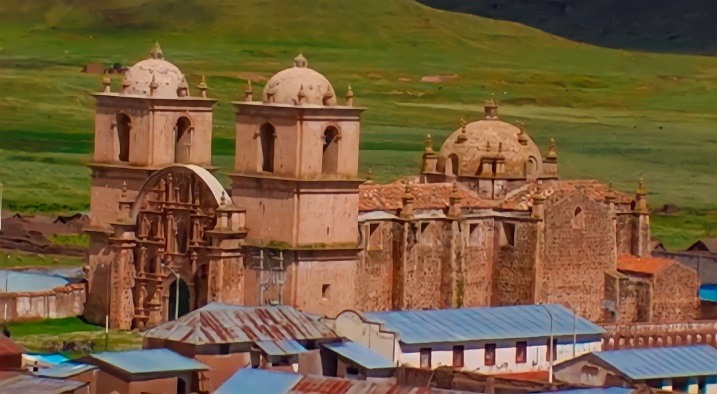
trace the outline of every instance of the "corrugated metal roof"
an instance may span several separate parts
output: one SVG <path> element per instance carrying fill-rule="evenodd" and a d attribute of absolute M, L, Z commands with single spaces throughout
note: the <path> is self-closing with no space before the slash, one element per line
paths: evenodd
<path fill-rule="evenodd" d="M 240 369 L 215 391 L 215 394 L 255 394 L 259 393 L 266 394 L 286 394 L 302 377 L 301 375 L 281 372 L 275 372 L 258 369 L 252 369 L 245 368 Z"/>
<path fill-rule="evenodd" d="M 570 390 L 552 391 L 540 393 L 533 393 L 536 394 L 629 394 L 636 389 L 631 388 L 615 387 L 593 387 L 595 388 L 573 389 Z"/>
<path fill-rule="evenodd" d="M 717 284 L 706 284 L 700 286 L 699 291 L 699 296 L 700 300 L 712 302 L 717 302 Z"/>
<path fill-rule="evenodd" d="M 23 355 L 23 358 L 29 361 L 38 361 L 39 363 L 48 364 L 54 365 L 69 361 L 70 359 L 60 354 L 45 354 L 27 353 Z"/>
<path fill-rule="evenodd" d="M 277 341 L 257 341 L 256 344 L 262 351 L 269 356 L 275 356 L 294 355 L 308 351 L 302 345 L 294 340 L 279 340 Z"/>
<path fill-rule="evenodd" d="M 322 345 L 326 348 L 354 362 L 360 366 L 367 369 L 386 369 L 395 368 L 396 364 L 392 361 L 382 356 L 366 346 L 353 342 L 345 342 L 341 343 L 332 343 Z"/>
<path fill-rule="evenodd" d="M 612 366 L 617 370 L 631 379 L 638 380 L 679 377 L 706 376 L 717 376 L 717 349 L 707 345 L 698 345 L 694 346 L 687 346 L 620 350 L 598 352 L 592 354 Z"/>
<path fill-rule="evenodd" d="M 44 377 L 57 378 L 68 378 L 84 372 L 98 368 L 96 366 L 68 361 L 53 366 L 48 368 L 42 368 L 35 372 L 35 375 Z"/>
<path fill-rule="evenodd" d="M 23 347 L 19 345 L 13 341 L 9 338 L 2 334 L 0 334 L 0 355 L 4 356 L 8 356 L 22 354 L 24 351 Z"/>
<path fill-rule="evenodd" d="M 167 349 L 147 349 L 142 350 L 119 352 L 105 352 L 92 354 L 88 355 L 88 360 L 95 359 L 132 374 L 159 372 L 188 371 L 209 370 L 207 366 L 195 360 L 182 356 Z"/>
<path fill-rule="evenodd" d="M 546 305 L 528 305 L 497 307 L 462 308 L 458 309 L 371 312 L 364 313 L 365 318 L 373 322 L 382 323 L 384 329 L 397 332 L 402 343 L 409 344 L 419 344 L 474 341 L 550 337 L 550 315 L 553 319 L 552 332 L 553 336 L 567 336 L 573 334 L 573 312 L 561 305 L 548 304 Z M 602 334 L 605 330 L 578 315 L 575 330 L 578 335 L 589 335 Z"/>
<path fill-rule="evenodd" d="M 165 323 L 145 332 L 144 337 L 162 339 L 198 345 L 205 344 L 240 343 L 263 341 L 274 341 L 287 339 L 300 340 L 313 340 L 327 338 L 337 338 L 336 334 L 324 324 L 288 306 L 268 306 L 254 307 L 224 304 L 215 302 L 198 309 L 174 321 Z"/>
<path fill-rule="evenodd" d="M 59 276 L 44 274 L 19 271 L 0 270 L 0 293 L 35 292 L 49 291 L 59 287 L 63 287 L 71 283 L 67 279 Z M 4 287 L 7 282 L 7 291 Z"/>
<path fill-rule="evenodd" d="M 15 372 L 2 372 L 0 375 L 0 393 L 7 394 L 62 394 L 71 392 L 87 385 L 87 383 L 70 380 L 43 378 Z"/>

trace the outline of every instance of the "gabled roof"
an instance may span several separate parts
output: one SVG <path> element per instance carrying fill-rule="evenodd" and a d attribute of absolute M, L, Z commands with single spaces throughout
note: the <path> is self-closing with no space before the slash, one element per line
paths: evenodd
<path fill-rule="evenodd" d="M 88 383 L 80 382 L 72 380 L 44 378 L 18 372 L 0 372 L 0 393 L 7 394 L 62 394 L 70 392 L 74 392 L 78 389 L 88 385 Z"/>
<path fill-rule="evenodd" d="M 560 305 L 550 304 L 548 305 L 528 305 L 497 307 L 485 307 L 433 310 L 392 311 L 388 312 L 368 312 L 363 314 L 368 321 L 382 324 L 384 330 L 396 332 L 400 342 L 407 344 L 450 343 L 492 340 L 550 337 L 551 315 L 553 320 L 552 331 L 553 336 L 573 335 L 573 312 Z M 591 322 L 578 316 L 576 322 L 575 332 L 579 335 L 595 335 L 602 334 L 604 330 Z"/>
<path fill-rule="evenodd" d="M 717 237 L 712 237 L 714 238 L 710 238 L 699 240 L 689 247 L 686 251 L 704 251 L 712 253 L 717 253 Z"/>
<path fill-rule="evenodd" d="M 601 202 L 605 201 L 605 196 L 609 190 L 608 186 L 596 180 L 560 180 L 560 181 L 545 183 L 542 186 L 545 195 L 549 196 L 557 192 L 573 192 L 580 191 L 588 197 L 596 201 Z M 531 182 L 507 194 L 505 199 L 501 203 L 501 208 L 511 210 L 529 210 L 532 205 L 532 198 L 538 191 L 537 183 Z M 631 204 L 632 198 L 626 194 L 613 190 L 616 204 Z"/>
<path fill-rule="evenodd" d="M 717 349 L 707 345 L 697 345 L 695 346 L 684 346 L 640 349 L 631 349 L 597 352 L 591 354 L 610 365 L 622 374 L 633 380 L 659 379 L 664 378 L 702 376 L 717 376 Z"/>
<path fill-rule="evenodd" d="M 366 211 L 383 210 L 390 211 L 399 210 L 402 206 L 402 199 L 406 191 L 406 179 L 386 184 L 363 183 L 359 188 L 359 211 Z M 450 196 L 453 191 L 453 183 L 414 183 L 409 187 L 414 198 L 413 209 L 444 209 L 450 207 Z M 468 208 L 492 208 L 496 203 L 481 198 L 475 193 L 461 184 L 457 184 L 457 192 L 461 199 L 461 206 Z"/>
<path fill-rule="evenodd" d="M 670 259 L 651 257 L 640 257 L 632 255 L 623 255 L 618 258 L 617 269 L 622 272 L 636 273 L 640 274 L 655 275 L 676 262 Z"/>
<path fill-rule="evenodd" d="M 20 355 L 24 352 L 24 348 L 13 341 L 9 338 L 2 334 L 0 334 L 0 356 L 11 356 Z"/>
<path fill-rule="evenodd" d="M 167 322 L 149 330 L 144 333 L 144 337 L 168 340 L 196 345 L 230 343 L 249 343 L 261 341 L 298 340 L 312 340 L 338 337 L 328 326 L 307 315 L 289 306 L 261 306 L 255 307 L 225 304 L 215 302 L 198 309 L 174 321 Z"/>
<path fill-rule="evenodd" d="M 85 358 L 88 363 L 97 364 L 91 361 L 99 361 L 130 374 L 138 374 L 162 372 L 193 371 L 209 370 L 207 366 L 193 359 L 185 357 L 167 349 L 147 349 L 142 350 L 119 352 L 106 352 L 90 354 Z"/>
<path fill-rule="evenodd" d="M 323 346 L 338 355 L 347 359 L 368 370 L 381 369 L 390 369 L 398 366 L 392 361 L 387 359 L 373 350 L 358 343 L 352 342 L 343 342 L 324 344 Z"/>

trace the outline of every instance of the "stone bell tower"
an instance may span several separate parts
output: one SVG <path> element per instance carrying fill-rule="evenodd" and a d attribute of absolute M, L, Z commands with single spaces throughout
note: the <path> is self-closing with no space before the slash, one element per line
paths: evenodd
<path fill-rule="evenodd" d="M 115 259 L 108 240 L 112 233 L 112 223 L 120 217 L 122 203 L 127 204 L 135 199 L 145 181 L 156 171 L 173 163 L 194 164 L 210 170 L 211 159 L 212 108 L 216 100 L 207 98 L 205 81 L 198 85 L 199 96 L 192 96 L 185 76 L 176 66 L 164 59 L 163 50 L 155 43 L 148 57 L 128 69 L 123 77 L 119 91 L 113 91 L 110 78 L 104 75 L 102 91 L 93 94 L 96 102 L 94 149 L 92 161 L 89 165 L 92 171 L 90 198 L 90 226 L 84 230 L 90 235 L 89 261 L 85 269 L 89 283 L 90 296 L 86 307 L 87 317 L 92 321 L 103 321 L 107 302 L 106 293 L 110 286 L 99 278 L 109 279 L 111 275 L 95 274 L 96 268 L 104 272 Z"/>
<path fill-rule="evenodd" d="M 356 268 L 359 249 L 358 215 L 359 185 L 364 181 L 357 179 L 358 164 L 360 115 L 363 109 L 353 107 L 353 93 L 349 86 L 344 105 L 338 105 L 333 87 L 324 76 L 308 67 L 306 58 L 299 54 L 294 60 L 293 66 L 274 75 L 266 84 L 261 101 L 253 101 L 251 84 L 247 84 L 244 101 L 235 102 L 236 142 L 235 169 L 231 175 L 234 205 L 246 207 L 247 243 L 254 245 L 261 257 L 278 252 L 281 257 L 282 285 L 276 300 L 257 299 L 255 303 L 281 302 L 315 313 L 335 313 L 354 306 Z M 262 260 L 260 270 L 268 269 Z"/>

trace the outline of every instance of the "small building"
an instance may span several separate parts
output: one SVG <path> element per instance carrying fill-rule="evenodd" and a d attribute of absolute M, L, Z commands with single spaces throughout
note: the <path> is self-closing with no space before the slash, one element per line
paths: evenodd
<path fill-rule="evenodd" d="M 345 342 L 329 343 L 322 346 L 326 355 L 323 361 L 325 376 L 333 376 L 361 380 L 368 380 L 379 381 L 383 379 L 388 379 L 395 383 L 394 374 L 397 363 L 379 354 L 373 350 L 361 344 L 349 341 Z"/>
<path fill-rule="evenodd" d="M 144 349 L 170 349 L 187 357 L 195 359 L 211 368 L 207 375 L 213 387 L 218 387 L 240 368 L 251 367 L 257 368 L 262 367 L 282 368 L 294 372 L 299 372 L 304 360 L 313 365 L 312 373 L 322 373 L 320 349 L 321 343 L 340 342 L 341 338 L 316 318 L 285 305 L 252 307 L 213 302 L 173 321 L 164 323 L 145 332 L 143 345 Z"/>
<path fill-rule="evenodd" d="M 56 379 L 62 379 L 80 382 L 88 385 L 90 394 L 97 394 L 96 385 L 97 381 L 98 369 L 96 366 L 68 361 L 46 368 L 41 368 L 33 374 L 40 377 Z"/>
<path fill-rule="evenodd" d="M 4 335 L 0 334 L 0 370 L 5 371 L 20 370 L 22 367 L 22 360 L 24 349 L 9 338 Z"/>
<path fill-rule="evenodd" d="M 567 359 L 583 353 L 600 350 L 603 329 L 562 306 L 551 304 L 433 310 L 398 311 L 361 313 L 350 310 L 342 312 L 334 319 L 323 320 L 341 336 L 368 347 L 380 355 L 402 366 L 430 369 L 445 366 L 491 374 L 525 372 L 547 370 L 549 365 L 549 340 L 553 336 L 552 356 L 555 361 Z"/>
<path fill-rule="evenodd" d="M 691 252 L 702 252 L 713 253 L 717 254 L 717 236 L 712 238 L 702 239 L 697 241 L 685 250 Z"/>
<path fill-rule="evenodd" d="M 79 361 L 98 367 L 99 371 L 96 385 L 97 393 L 111 393 L 115 391 L 119 394 L 168 393 L 184 394 L 207 391 L 200 387 L 202 379 L 200 373 L 209 370 L 207 366 L 195 360 L 185 357 L 166 349 L 153 349 L 149 350 L 143 350 L 119 352 L 107 352 L 92 354 L 84 357 Z"/>
<path fill-rule="evenodd" d="M 589 353 L 556 365 L 554 369 L 556 379 L 569 383 L 582 385 L 632 387 L 642 383 L 649 387 L 663 390 L 705 394 L 717 393 L 717 349 L 706 345 L 637 349 L 630 349 Z"/>
<path fill-rule="evenodd" d="M 4 371 L 0 373 L 0 393 L 7 394 L 90 394 L 89 384 L 71 380 L 44 378 L 25 373 Z"/>

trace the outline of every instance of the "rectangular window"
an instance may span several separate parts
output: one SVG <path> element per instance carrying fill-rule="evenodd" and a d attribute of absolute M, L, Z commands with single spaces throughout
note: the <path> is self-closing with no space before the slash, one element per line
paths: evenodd
<path fill-rule="evenodd" d="M 502 246 L 515 246 L 515 237 L 516 227 L 514 223 L 503 223 L 503 238 L 501 242 Z"/>
<path fill-rule="evenodd" d="M 527 357 L 527 342 L 522 341 L 524 342 L 517 342 L 516 345 L 516 355 L 515 362 L 518 364 L 526 363 Z"/>
<path fill-rule="evenodd" d="M 368 250 L 382 250 L 382 239 L 381 232 L 379 229 L 380 223 L 369 223 L 368 246 Z"/>
<path fill-rule="evenodd" d="M 432 241 L 431 238 L 430 233 L 426 230 L 428 230 L 429 223 L 420 223 L 419 243 L 426 245 L 430 245 Z"/>
<path fill-rule="evenodd" d="M 420 350 L 420 366 L 421 368 L 430 369 L 431 367 L 431 354 L 432 352 L 430 348 L 423 348 L 421 349 Z"/>
<path fill-rule="evenodd" d="M 495 365 L 496 357 L 496 345 L 494 344 L 486 344 L 484 349 L 485 353 L 484 358 L 484 365 L 487 366 L 493 366 Z"/>
<path fill-rule="evenodd" d="M 473 223 L 469 225 L 469 246 L 480 246 L 480 235 L 479 226 L 477 223 Z"/>
<path fill-rule="evenodd" d="M 453 367 L 456 368 L 460 368 L 464 367 L 464 347 L 462 346 L 454 346 L 453 349 Z"/>
<path fill-rule="evenodd" d="M 557 340 L 553 338 L 552 345 L 551 347 L 550 340 L 551 339 L 548 339 L 546 345 L 546 361 L 550 361 L 551 355 L 553 361 L 557 360 Z"/>

